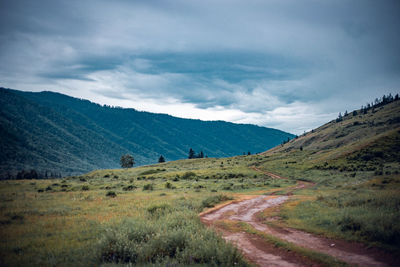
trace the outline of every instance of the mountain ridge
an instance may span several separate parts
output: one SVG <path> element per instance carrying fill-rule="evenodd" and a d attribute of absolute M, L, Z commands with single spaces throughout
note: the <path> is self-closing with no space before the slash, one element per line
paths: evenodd
<path fill-rule="evenodd" d="M 248 151 L 255 152 L 262 152 L 295 135 L 278 130 L 249 124 L 238 124 L 221 121 L 207 121 L 177 118 L 170 115 L 153 113 L 103 105 L 57 93 L 48 91 L 37 93 L 1 88 L 0 132 L 2 139 L 0 146 L 3 152 L 0 163 L 0 175 L 11 174 L 21 170 L 36 169 L 41 172 L 52 171 L 67 175 L 82 173 L 96 169 L 115 168 L 119 166 L 119 158 L 122 154 L 129 153 L 133 154 L 138 165 L 155 163 L 161 154 L 169 160 L 173 160 L 185 158 L 190 148 L 198 152 L 202 151 L 210 157 L 222 157 L 238 155 Z"/>

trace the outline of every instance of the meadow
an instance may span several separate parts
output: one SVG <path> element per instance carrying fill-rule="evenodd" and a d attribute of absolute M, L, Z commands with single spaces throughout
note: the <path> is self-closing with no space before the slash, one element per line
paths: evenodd
<path fill-rule="evenodd" d="M 216 266 L 249 265 L 235 248 L 223 240 L 217 233 L 201 224 L 198 216 L 200 212 L 217 204 L 237 197 L 241 194 L 285 194 L 288 187 L 295 185 L 297 181 L 308 181 L 316 183 L 312 188 L 295 191 L 293 198 L 275 213 L 282 219 L 274 223 L 297 228 L 324 235 L 365 242 L 398 254 L 400 245 L 399 240 L 400 177 L 396 173 L 398 166 L 391 163 L 384 166 L 384 170 L 391 168 L 390 174 L 381 174 L 374 171 L 358 171 L 355 176 L 353 171 L 328 170 L 317 168 L 319 162 L 308 163 L 312 153 L 308 151 L 294 151 L 289 156 L 264 154 L 220 159 L 213 158 L 176 161 L 136 168 L 94 171 L 85 175 L 53 180 L 9 180 L 0 182 L 1 264 L 14 266 L 37 265 L 112 265 L 116 264 L 161 265 L 174 264 L 178 266 L 199 265 Z M 265 174 L 263 170 L 279 174 L 289 179 L 274 179 Z"/>
<path fill-rule="evenodd" d="M 232 245 L 226 243 L 218 234 L 202 225 L 198 217 L 199 212 L 220 202 L 234 198 L 236 193 L 283 186 L 292 182 L 275 181 L 243 165 L 248 159 L 242 156 L 242 164 L 236 159 L 202 159 L 173 162 L 144 167 L 114 170 L 99 170 L 86 175 L 54 180 L 13 180 L 1 181 L 0 186 L 1 204 L 0 208 L 1 264 L 16 266 L 36 265 L 79 266 L 126 263 L 145 264 L 210 265 L 223 266 L 240 265 L 249 265 Z"/>

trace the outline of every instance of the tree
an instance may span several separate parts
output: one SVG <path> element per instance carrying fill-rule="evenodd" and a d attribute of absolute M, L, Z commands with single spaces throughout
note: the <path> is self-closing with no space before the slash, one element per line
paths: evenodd
<path fill-rule="evenodd" d="M 202 150 L 198 155 L 197 157 L 200 158 L 204 158 L 204 154 Z"/>
<path fill-rule="evenodd" d="M 126 155 L 122 155 L 120 159 L 120 164 L 122 168 L 129 168 L 133 167 L 134 163 L 135 164 L 133 156 L 129 154 L 124 154 Z"/>
<path fill-rule="evenodd" d="M 343 119 L 343 117 L 340 111 L 338 117 L 336 120 L 336 122 L 341 122 Z"/>
<path fill-rule="evenodd" d="M 191 148 L 190 147 L 188 158 L 191 159 L 195 158 L 195 151 Z"/>
<path fill-rule="evenodd" d="M 158 161 L 160 163 L 164 163 L 165 161 L 165 159 L 161 154 Z"/>

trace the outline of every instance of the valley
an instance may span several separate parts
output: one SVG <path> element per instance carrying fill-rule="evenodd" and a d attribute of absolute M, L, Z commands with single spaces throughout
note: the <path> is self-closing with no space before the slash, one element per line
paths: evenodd
<path fill-rule="evenodd" d="M 273 264 L 280 266 L 342 266 L 346 265 L 375 266 L 396 266 L 400 250 L 400 167 L 398 146 L 400 142 L 400 106 L 398 100 L 360 114 L 349 114 L 340 121 L 333 121 L 263 153 L 222 158 L 186 159 L 133 168 L 97 170 L 86 174 L 46 180 L 8 180 L 0 182 L 1 265 L 55 265 L 59 266 L 118 265 L 235 266 L 263 265 Z"/>

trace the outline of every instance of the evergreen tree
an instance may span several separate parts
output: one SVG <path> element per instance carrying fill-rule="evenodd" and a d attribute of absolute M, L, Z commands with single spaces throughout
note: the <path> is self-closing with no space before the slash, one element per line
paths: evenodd
<path fill-rule="evenodd" d="M 124 154 L 126 155 L 122 155 L 120 159 L 120 164 L 122 168 L 129 168 L 133 167 L 134 163 L 135 164 L 133 156 L 129 154 Z"/>
<path fill-rule="evenodd" d="M 336 122 L 341 122 L 343 119 L 343 117 L 340 111 L 338 117 L 336 120 Z"/>
<path fill-rule="evenodd" d="M 161 154 L 158 161 L 160 163 L 164 163 L 165 161 L 165 159 Z"/>
<path fill-rule="evenodd" d="M 195 158 L 195 151 L 191 148 L 190 147 L 188 158 L 191 159 Z"/>
<path fill-rule="evenodd" d="M 203 151 L 201 151 L 198 156 L 198 158 L 204 158 L 204 154 Z"/>

